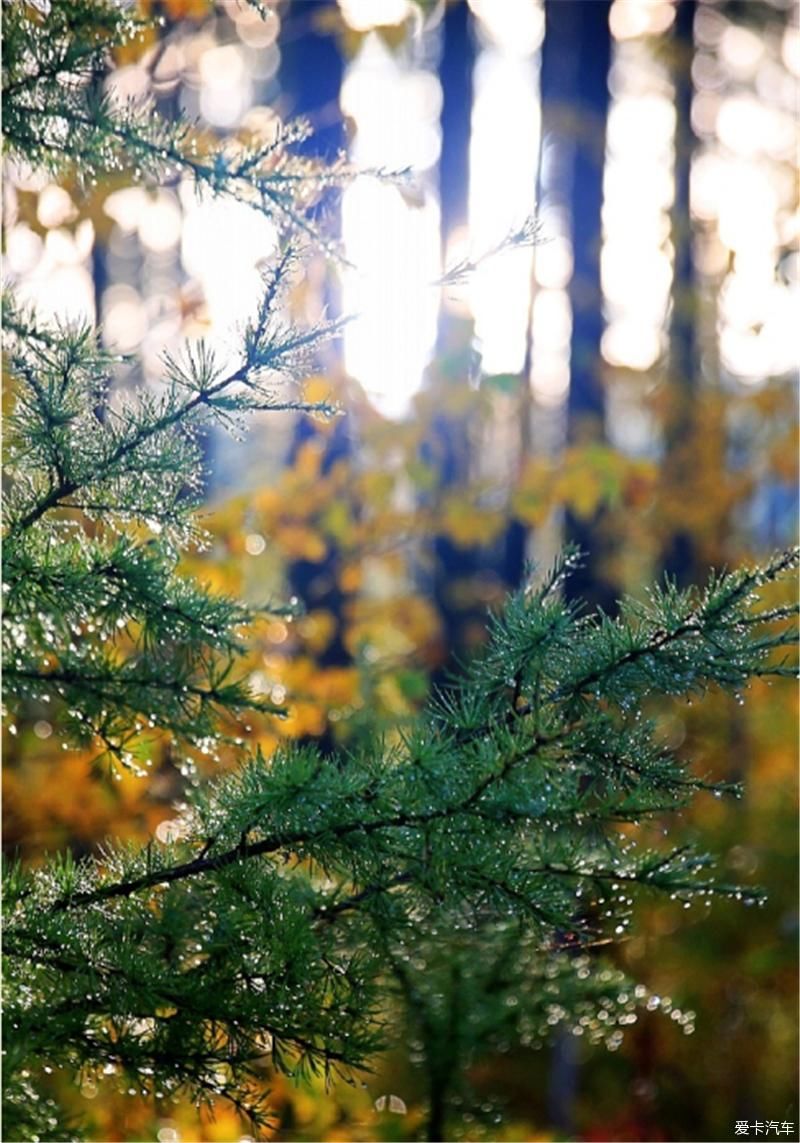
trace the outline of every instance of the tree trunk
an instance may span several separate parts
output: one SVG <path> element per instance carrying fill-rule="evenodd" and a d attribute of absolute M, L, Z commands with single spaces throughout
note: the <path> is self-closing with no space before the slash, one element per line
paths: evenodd
<path fill-rule="evenodd" d="M 546 28 L 542 51 L 541 80 L 545 169 L 540 174 L 539 200 L 546 209 L 559 208 L 568 216 L 573 250 L 574 272 L 568 289 L 573 321 L 570 355 L 570 384 L 567 400 L 567 440 L 570 445 L 601 441 L 604 437 L 605 400 L 602 382 L 600 346 L 604 325 L 600 274 L 601 220 L 606 123 L 609 104 L 608 76 L 611 56 L 608 0 L 586 3 L 545 0 Z M 602 577 L 601 511 L 587 522 L 568 510 L 565 521 L 566 540 L 579 544 L 586 554 L 584 569 L 569 580 L 570 591 L 596 606 L 613 609 L 616 592 Z"/>
<path fill-rule="evenodd" d="M 695 419 L 694 410 L 697 384 L 698 356 L 696 329 L 698 290 L 693 256 L 690 205 L 690 174 L 697 141 L 691 126 L 693 31 L 697 0 L 683 0 L 676 8 L 673 76 L 676 114 L 674 195 L 671 234 L 674 251 L 671 316 L 669 334 L 669 368 L 670 402 L 665 429 L 665 481 L 680 487 L 692 481 L 687 452 Z M 678 529 L 668 540 L 663 556 L 663 568 L 683 587 L 695 580 L 699 572 L 694 542 L 688 532 Z"/>

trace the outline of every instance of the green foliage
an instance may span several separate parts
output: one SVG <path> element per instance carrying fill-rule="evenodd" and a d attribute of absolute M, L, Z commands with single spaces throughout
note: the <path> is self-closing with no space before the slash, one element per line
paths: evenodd
<path fill-rule="evenodd" d="M 129 850 L 112 846 L 85 862 L 50 861 L 37 871 L 15 871 L 6 890 L 6 1022 L 14 1052 L 6 1074 L 56 1066 L 100 1077 L 108 1066 L 136 1091 L 168 1094 L 187 1084 L 196 1099 L 215 1092 L 262 1116 L 250 1086 L 266 1054 L 279 1070 L 363 1065 L 387 1035 L 387 988 L 424 989 L 428 962 L 444 955 L 436 933 L 500 935 L 502 955 L 485 960 L 486 969 L 517 957 L 501 995 L 514 997 L 514 1016 L 528 1039 L 540 1041 L 553 1026 L 577 1022 L 592 1038 L 611 1038 L 628 1019 L 631 995 L 646 1003 L 647 994 L 621 991 L 621 977 L 597 956 L 566 956 L 626 931 L 635 889 L 657 890 L 682 899 L 741 890 L 709 881 L 708 858 L 685 848 L 657 850 L 624 826 L 681 807 L 698 788 L 724 789 L 694 777 L 659 740 L 656 725 L 641 718 L 641 700 L 649 691 L 688 694 L 713 684 L 736 685 L 770 669 L 768 655 L 791 638 L 785 630 L 765 631 L 764 624 L 788 613 L 753 611 L 757 589 L 795 566 L 795 555 L 783 555 L 763 568 L 716 577 L 702 593 L 654 590 L 647 605 L 626 602 L 618 619 L 583 615 L 561 601 L 558 590 L 570 558 L 538 587 L 516 595 L 494 622 L 487 650 L 399 743 L 362 739 L 356 751 L 328 759 L 309 748 L 285 748 L 269 761 L 256 755 L 237 772 L 190 791 L 176 842 Z M 469 1008 L 471 1021 L 485 1020 L 494 1003 L 464 969 L 481 1002 Z"/>
<path fill-rule="evenodd" d="M 265 1078 L 272 1071 L 350 1075 L 398 1035 L 397 1002 L 401 997 L 442 1083 L 465 1064 L 475 1043 L 513 1037 L 535 1046 L 560 1025 L 613 1045 L 637 1006 L 654 1000 L 603 959 L 601 949 L 627 931 L 636 891 L 656 891 L 684 900 L 743 891 L 711 880 L 705 854 L 654 843 L 640 824 L 679 809 L 700 791 L 726 789 L 692 773 L 642 712 L 649 695 L 692 696 L 714 685 L 738 690 L 753 676 L 789 670 L 775 655 L 795 639 L 792 607 L 759 610 L 759 590 L 796 567 L 796 553 L 713 578 L 704 590 L 680 591 L 670 582 L 622 605 L 618 616 L 588 615 L 564 601 L 560 588 L 578 558 L 568 552 L 550 574 L 513 597 L 491 621 L 488 646 L 413 724 L 391 736 L 365 728 L 333 758 L 307 746 L 244 757 L 237 771 L 188 786 L 170 841 L 129 848 L 113 842 L 79 862 L 67 854 L 7 868 L 5 883 L 5 1138 L 75 1138 L 77 1131 L 50 1096 L 53 1072 L 167 1101 L 183 1091 L 199 1102 L 225 1097 L 262 1127 L 270 1117 Z M 287 158 L 286 139 L 250 150 L 212 146 L 202 158 L 185 124 L 165 124 L 148 108 L 117 105 L 97 88 L 111 49 L 138 33 L 125 8 L 98 0 L 65 0 L 44 14 L 26 3 L 6 6 L 6 135 L 9 155 L 56 172 L 79 157 L 89 177 L 129 166 L 156 178 L 182 171 L 216 193 L 236 194 L 292 230 L 265 281 L 262 301 L 243 333 L 238 362 L 225 368 L 201 342 L 165 362 L 160 389 L 126 396 L 115 384 L 121 364 L 99 348 L 94 329 L 46 327 L 8 298 L 5 315 L 13 405 L 6 427 L 8 489 L 3 553 L 5 693 L 11 713 L 43 701 L 64 744 L 94 745 L 117 765 L 136 767 L 139 748 L 156 732 L 181 750 L 213 753 L 245 711 L 277 709 L 252 693 L 236 662 L 258 612 L 180 573 L 179 554 L 204 540 L 195 519 L 202 493 L 201 435 L 213 424 L 237 430 L 252 413 L 285 408 L 331 415 L 335 409 L 281 397 L 277 382 L 304 377 L 321 340 L 337 332 L 336 321 L 301 330 L 286 323 L 281 303 L 315 197 L 343 173 Z M 447 995 L 464 999 L 457 1020 Z"/>
<path fill-rule="evenodd" d="M 276 396 L 276 383 L 301 375 L 316 345 L 338 329 L 334 321 L 306 330 L 288 329 L 275 314 L 294 254 L 288 245 L 266 278 L 264 298 L 245 332 L 239 364 L 224 371 L 203 343 L 187 349 L 182 361 L 166 358 L 162 391 L 117 399 L 112 388 L 112 363 L 89 328 L 42 330 L 30 315 L 18 316 L 11 301 L 6 314 L 8 365 L 18 387 L 6 431 L 8 489 L 4 557 L 6 693 L 11 709 L 30 696 L 52 704 L 78 742 L 98 738 L 120 760 L 133 762 L 127 746 L 146 727 L 160 727 L 197 746 L 218 731 L 220 710 L 277 709 L 256 697 L 232 673 L 241 644 L 239 630 L 253 615 L 236 601 L 212 595 L 201 585 L 176 574 L 178 548 L 202 539 L 193 516 L 202 494 L 201 433 L 214 423 L 236 428 L 242 417 L 255 411 L 292 408 L 330 416 L 335 409 Z"/>

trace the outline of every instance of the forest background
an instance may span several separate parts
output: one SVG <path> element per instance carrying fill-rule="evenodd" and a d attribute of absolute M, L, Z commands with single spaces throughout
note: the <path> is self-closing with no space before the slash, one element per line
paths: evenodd
<path fill-rule="evenodd" d="M 293 292 L 292 305 L 305 318 L 329 310 L 359 313 L 302 396 L 339 402 L 345 414 L 328 425 L 288 415 L 252 429 L 243 442 L 207 439 L 210 548 L 194 565 L 203 578 L 247 598 L 296 598 L 296 614 L 270 621 L 250 650 L 253 682 L 275 703 L 289 702 L 288 720 L 255 719 L 247 736 L 269 753 L 282 735 L 334 745 L 377 716 L 388 728 L 411 716 L 455 654 L 466 655 L 482 641 L 486 609 L 519 583 L 527 558 L 550 559 L 566 536 L 590 553 L 574 591 L 606 607 L 665 568 L 684 584 L 791 542 L 795 525 L 795 329 L 798 283 L 795 145 L 800 34 L 786 5 L 719 0 L 439 4 L 384 0 L 271 4 L 266 21 L 248 4 L 166 0 L 142 6 L 163 19 L 161 30 L 117 60 L 113 81 L 122 95 L 154 94 L 163 113 L 181 109 L 219 135 L 304 114 L 315 128 L 309 147 L 329 154 L 343 146 L 362 167 L 413 170 L 399 186 L 366 179 L 345 190 L 340 216 L 324 219 L 346 261 L 317 257 Z M 683 1025 L 646 1012 L 612 1054 L 565 1039 L 538 1053 L 512 1043 L 472 1057 L 469 1076 L 480 1100 L 461 1117 L 464 1136 L 495 1133 L 491 1115 L 501 1108 L 503 1138 L 729 1139 L 736 1118 L 797 1120 L 795 1081 L 796 814 L 795 691 L 754 683 L 745 706 L 722 696 L 673 714 L 673 737 L 713 778 L 746 781 L 742 803 L 703 802 L 685 818 L 687 837 L 701 829 L 732 877 L 768 886 L 768 905 L 744 914 L 734 901 L 688 914 L 669 901 L 644 909 L 618 956 L 652 989 L 697 1015 Z M 6 274 L 41 311 L 100 320 L 109 349 L 141 355 L 121 383 L 147 387 L 163 347 L 200 334 L 223 344 L 250 305 L 275 232 L 247 207 L 109 179 L 89 189 L 12 169 L 4 181 Z M 60 756 L 61 781 L 52 782 L 52 726 L 40 710 L 4 737 L 4 844 L 10 849 L 89 851 L 104 836 L 169 838 L 183 778 L 166 754 L 148 786 L 128 774 L 112 785 L 98 777 L 89 751 Z M 363 1090 L 275 1084 L 280 1139 L 409 1138 L 428 1092 L 412 1042 L 382 1062 Z M 91 1101 L 95 1138 L 240 1139 L 242 1123 L 224 1107 L 213 1120 L 185 1104 L 156 1124 L 151 1106 L 126 1098 Z M 482 259 L 537 212 L 538 242 Z M 466 270 L 436 287 L 443 265 Z"/>

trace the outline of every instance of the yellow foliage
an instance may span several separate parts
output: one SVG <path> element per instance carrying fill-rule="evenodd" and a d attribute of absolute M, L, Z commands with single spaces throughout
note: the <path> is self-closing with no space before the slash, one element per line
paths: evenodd
<path fill-rule="evenodd" d="M 413 712 L 414 707 L 403 692 L 397 679 L 392 674 L 387 674 L 378 681 L 374 692 L 380 701 L 382 710 L 397 717 L 405 716 Z"/>
<path fill-rule="evenodd" d="M 378 470 L 359 473 L 356 483 L 357 494 L 366 507 L 378 511 L 388 507 L 392 498 L 395 487 L 395 478 L 392 472 Z"/>
<path fill-rule="evenodd" d="M 445 497 L 437 515 L 437 523 L 441 532 L 460 547 L 467 548 L 493 542 L 501 533 L 507 522 L 503 514 L 499 511 L 482 508 L 473 500 L 467 499 L 463 493 L 453 493 Z"/>
<path fill-rule="evenodd" d="M 354 705 L 358 702 L 359 680 L 357 667 L 329 668 L 321 669 L 316 666 L 310 686 L 311 694 L 329 709 Z"/>
<path fill-rule="evenodd" d="M 340 544 L 347 544 L 352 539 L 354 532 L 353 523 L 348 504 L 340 499 L 332 501 L 321 514 L 320 525 L 331 538 Z"/>
<path fill-rule="evenodd" d="M 316 655 L 320 654 L 328 647 L 334 636 L 336 629 L 336 619 L 331 612 L 323 609 L 318 609 L 307 614 L 298 625 L 298 632 L 302 639 L 307 650 Z"/>
<path fill-rule="evenodd" d="M 242 1135 L 242 1123 L 241 1119 L 234 1109 L 222 1101 L 218 1101 L 215 1105 L 212 1118 L 209 1114 L 203 1115 L 204 1123 L 204 1133 L 208 1143 L 238 1143 Z"/>
<path fill-rule="evenodd" d="M 304 654 L 291 659 L 270 656 L 267 664 L 274 676 L 286 690 L 288 698 L 288 716 L 279 723 L 280 734 L 293 738 L 309 735 L 318 736 L 324 734 L 330 712 L 350 712 L 362 703 L 359 696 L 359 675 L 356 667 L 321 667 L 312 659 Z"/>
<path fill-rule="evenodd" d="M 788 482 L 796 483 L 798 474 L 798 459 L 796 426 L 792 425 L 782 437 L 777 440 L 772 446 L 769 453 L 770 464 L 775 474 Z"/>
<path fill-rule="evenodd" d="M 345 594 L 351 594 L 359 590 L 362 584 L 362 568 L 360 563 L 356 561 L 344 563 L 340 571 L 338 580 L 340 588 Z"/>
<path fill-rule="evenodd" d="M 326 447 L 324 441 L 315 439 L 304 442 L 298 449 L 293 469 L 286 472 L 286 483 L 290 485 L 294 481 L 299 484 L 316 480 L 320 474 L 320 470 Z"/>
<path fill-rule="evenodd" d="M 552 492 L 553 474 L 551 462 L 546 458 L 536 458 L 530 457 L 526 462 L 511 498 L 511 509 L 515 518 L 530 526 L 538 526 L 544 523 L 552 507 Z"/>
<path fill-rule="evenodd" d="M 275 517 L 281 512 L 284 506 L 282 497 L 279 490 L 273 487 L 266 487 L 255 493 L 252 502 L 253 508 L 262 515 L 264 519 Z"/>
<path fill-rule="evenodd" d="M 438 478 L 436 470 L 434 467 L 414 457 L 407 461 L 405 469 L 407 476 L 418 489 L 423 492 L 431 491 L 436 485 Z"/>
<path fill-rule="evenodd" d="M 274 542 L 279 546 L 284 556 L 289 560 L 307 560 L 313 562 L 319 562 L 326 554 L 327 546 L 323 537 L 316 530 L 302 524 L 280 522 L 277 526 L 273 538 Z"/>
<path fill-rule="evenodd" d="M 137 62 L 158 43 L 158 32 L 153 26 L 147 26 L 142 31 L 141 37 L 133 40 L 117 48 L 113 53 L 115 62 L 120 67 L 128 66 Z"/>
<path fill-rule="evenodd" d="M 345 644 L 354 657 L 367 650 L 370 660 L 401 657 L 420 653 L 436 639 L 439 628 L 439 617 L 433 605 L 423 597 L 402 593 L 386 601 L 355 600 L 348 609 L 348 625 L 345 632 Z"/>
<path fill-rule="evenodd" d="M 329 377 L 317 374 L 306 379 L 302 388 L 302 399 L 309 403 L 334 403 L 337 399 L 333 383 Z"/>
<path fill-rule="evenodd" d="M 555 499 L 568 505 L 577 516 L 584 519 L 590 518 L 602 504 L 613 505 L 618 503 L 621 497 L 624 476 L 628 463 L 625 458 L 613 449 L 595 443 L 566 449 L 561 470 L 557 475 L 553 491 Z"/>
<path fill-rule="evenodd" d="M 11 762 L 11 749 L 4 750 L 3 797 L 4 832 L 7 844 L 20 844 L 22 840 L 37 852 L 52 851 L 71 841 L 90 846 L 99 838 L 112 833 L 125 840 L 142 840 L 147 838 L 164 815 L 163 805 L 152 801 L 153 786 L 123 770 L 119 781 L 112 784 L 96 764 L 97 750 L 56 752 L 50 742 L 37 742 L 29 733 L 22 742 L 22 757 L 18 763 Z M 58 768 L 58 780 L 54 782 L 54 768 Z M 65 796 L 65 791 L 71 791 L 73 796 Z"/>

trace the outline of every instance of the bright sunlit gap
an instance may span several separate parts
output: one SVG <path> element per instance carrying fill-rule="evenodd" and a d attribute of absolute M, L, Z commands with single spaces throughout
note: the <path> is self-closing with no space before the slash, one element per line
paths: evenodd
<path fill-rule="evenodd" d="M 666 62 L 654 49 L 655 37 L 664 35 L 675 13 L 671 5 L 646 4 L 639 0 L 617 0 L 610 11 L 613 47 L 603 186 L 601 277 L 607 325 L 601 341 L 601 353 L 609 368 L 606 377 L 606 430 L 610 442 L 628 454 L 647 454 L 656 444 L 656 433 L 642 381 L 628 371 L 647 373 L 663 360 L 673 275 L 670 211 L 674 198 L 676 112 L 673 87 Z"/>
<path fill-rule="evenodd" d="M 502 4 L 470 0 L 481 45 L 475 67 L 469 162 L 469 230 L 473 258 L 493 248 L 533 213 L 541 122 L 539 91 L 539 51 L 544 31 L 544 11 L 538 0 L 507 0 Z M 524 366 L 529 321 L 532 249 L 519 248 L 487 261 L 476 270 L 470 289 L 470 301 L 484 374 L 519 373 Z"/>
<path fill-rule="evenodd" d="M 360 167 L 397 172 L 410 169 L 412 182 L 407 187 L 369 177 L 360 178 L 344 192 L 342 204 L 342 233 L 345 255 L 354 267 L 343 274 L 343 311 L 357 316 L 344 330 L 344 358 L 346 371 L 363 385 L 372 402 L 387 416 L 403 418 L 420 386 L 435 345 L 440 291 L 432 285 L 440 274 L 440 210 L 429 176 L 438 161 L 441 145 L 440 116 L 443 96 L 437 75 L 420 61 L 425 33 L 419 31 L 393 52 L 375 32 L 369 32 L 347 70 L 341 90 L 341 110 L 355 123 L 356 133 L 350 153 Z M 341 5 L 346 20 L 354 11 L 353 3 Z M 371 8 L 377 22 L 380 5 Z"/>
<path fill-rule="evenodd" d="M 228 199 L 198 196 L 193 187 L 187 184 L 181 189 L 185 218 L 182 239 L 182 260 L 187 273 L 201 285 L 212 333 L 212 341 L 229 339 L 234 343 L 243 323 L 254 311 L 263 290 L 260 267 L 277 249 L 277 230 L 270 219 L 244 204 Z"/>
<path fill-rule="evenodd" d="M 572 331 L 572 312 L 568 290 L 574 266 L 569 213 L 555 195 L 555 171 L 558 142 L 550 133 L 542 138 L 540 127 L 537 133 L 537 162 L 541 168 L 537 173 L 541 197 L 538 207 L 543 242 L 535 249 L 533 262 L 534 276 L 530 328 L 531 353 L 529 382 L 536 412 L 532 427 L 536 451 L 558 451 L 563 443 L 563 409 L 570 383 L 570 350 Z M 543 25 L 542 35 L 547 33 Z"/>
<path fill-rule="evenodd" d="M 666 321 L 672 277 L 669 213 L 674 195 L 673 175 L 675 120 L 674 96 L 665 65 L 655 58 L 646 38 L 617 42 L 614 51 L 611 78 L 611 103 L 608 118 L 603 204 L 603 240 L 601 270 L 607 326 L 602 342 L 602 354 L 609 364 L 643 371 L 652 367 L 663 353 Z"/>
<path fill-rule="evenodd" d="M 797 211 L 796 156 L 797 70 L 791 62 L 795 30 L 789 27 L 782 36 L 755 36 L 751 29 L 735 24 L 708 2 L 699 5 L 696 26 L 698 49 L 692 72 L 696 88 L 692 122 L 702 144 L 692 172 L 692 210 L 703 230 L 698 257 L 718 285 L 717 315 L 720 361 L 724 374 L 739 384 L 759 384 L 769 377 L 794 372 L 798 364 L 797 314 L 800 310 L 800 288 L 796 259 L 779 262 L 781 250 L 796 244 L 800 229 Z"/>

